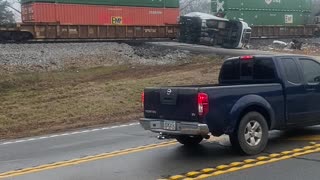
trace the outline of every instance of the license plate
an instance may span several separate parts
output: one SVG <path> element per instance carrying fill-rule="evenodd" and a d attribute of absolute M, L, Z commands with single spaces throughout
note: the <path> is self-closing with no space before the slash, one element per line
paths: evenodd
<path fill-rule="evenodd" d="M 176 129 L 176 122 L 174 121 L 164 121 L 164 129 L 166 130 L 175 131 Z"/>

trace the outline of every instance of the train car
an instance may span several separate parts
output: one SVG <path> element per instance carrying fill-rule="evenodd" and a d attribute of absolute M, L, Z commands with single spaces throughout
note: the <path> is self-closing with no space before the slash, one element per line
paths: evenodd
<path fill-rule="evenodd" d="M 156 26 L 122 25 L 124 26 L 112 25 L 64 25 L 52 23 L 23 23 L 12 26 L 0 26 L 0 41 L 13 41 L 17 42 L 34 40 L 32 41 L 59 41 L 63 40 L 68 41 L 87 41 L 91 40 L 95 41 L 116 40 L 143 40 L 170 39 L 175 39 L 179 30 L 177 25 Z"/>
<path fill-rule="evenodd" d="M 123 26 L 115 25 L 63 25 L 55 23 L 21 23 L 23 24 L 11 25 L 6 25 L 0 26 L 0 41 L 6 42 L 11 41 L 19 42 L 24 41 L 62 41 L 60 40 L 69 41 L 85 41 L 92 40 L 96 41 L 115 40 L 145 40 L 168 39 L 176 39 L 180 33 L 180 25 L 148 26 L 141 26 L 135 25 L 129 26 L 121 25 Z M 251 38 L 283 38 L 306 37 L 312 37 L 316 35 L 320 35 L 320 30 L 319 25 L 308 25 L 304 26 L 251 26 Z"/>
<path fill-rule="evenodd" d="M 320 26 L 316 24 L 311 24 L 309 25 L 298 25 L 294 26 L 282 25 L 269 25 L 251 26 L 252 30 L 251 38 L 289 38 L 306 37 L 310 37 L 319 36 L 320 34 Z"/>

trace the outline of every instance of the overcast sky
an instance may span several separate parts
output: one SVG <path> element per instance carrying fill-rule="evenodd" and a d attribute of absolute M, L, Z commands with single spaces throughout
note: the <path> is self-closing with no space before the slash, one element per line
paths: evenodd
<path fill-rule="evenodd" d="M 21 11 L 21 7 L 20 3 L 17 2 L 20 0 L 6 0 L 9 2 L 13 5 L 13 7 L 20 11 Z M 15 14 L 15 18 L 17 22 L 21 22 L 21 14 L 13 10 L 11 11 Z"/>

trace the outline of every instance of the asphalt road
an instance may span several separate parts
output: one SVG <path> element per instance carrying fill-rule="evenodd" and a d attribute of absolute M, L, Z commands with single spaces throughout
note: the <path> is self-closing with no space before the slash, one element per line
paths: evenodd
<path fill-rule="evenodd" d="M 153 45 L 166 47 L 190 51 L 190 52 L 198 54 L 205 54 L 214 55 L 229 56 L 227 57 L 246 55 L 260 55 L 285 54 L 289 54 L 289 52 L 287 53 L 279 53 L 270 51 L 266 51 L 241 49 L 229 49 L 214 47 L 202 45 L 192 44 L 181 43 L 175 42 L 169 41 L 171 42 L 150 42 L 146 44 L 151 44 Z M 312 57 L 320 61 L 320 56 L 310 56 Z"/>
<path fill-rule="evenodd" d="M 170 47 L 183 50 L 187 50 L 194 53 L 208 54 L 213 55 L 219 55 L 236 56 L 247 55 L 251 55 L 264 54 L 262 55 L 269 54 L 274 54 L 273 52 L 261 51 L 254 50 L 236 49 L 228 49 L 216 47 L 202 45 L 192 44 L 181 43 L 170 41 L 168 42 L 151 42 L 146 44 L 150 44 L 158 46 L 169 47 Z"/>
<path fill-rule="evenodd" d="M 293 180 L 319 180 L 320 174 L 320 154 L 318 153 L 291 159 L 263 166 L 256 167 L 252 169 L 248 169 L 241 171 L 236 172 L 215 177 L 210 178 L 208 179 L 223 180 L 258 180 L 256 179 L 263 180 L 271 180 L 269 179 L 278 180 L 284 180 L 288 179 Z"/>
<path fill-rule="evenodd" d="M 86 179 L 103 180 L 124 179 L 137 180 L 167 178 L 173 175 L 182 174 L 201 169 L 215 167 L 221 165 L 257 157 L 250 157 L 240 156 L 232 151 L 227 137 L 213 138 L 203 142 L 200 146 L 193 148 L 186 148 L 176 143 L 169 140 L 161 141 L 156 139 L 156 134 L 151 133 L 144 131 L 138 124 L 132 124 L 124 126 L 100 129 L 86 130 L 81 133 L 75 133 L 73 132 L 62 134 L 16 140 L 8 142 L 0 142 L 0 177 L 7 177 L 3 179 L 32 180 L 42 179 L 51 180 L 82 180 Z M 246 177 L 255 179 L 263 174 L 269 175 L 275 179 L 291 179 L 305 175 L 312 179 L 318 178 L 320 170 L 319 157 L 319 152 L 308 155 L 281 161 L 232 173 L 225 174 L 214 178 L 223 179 L 239 179 L 239 177 Z M 301 147 L 308 146 L 311 141 L 320 141 L 320 127 L 313 127 L 297 131 L 289 132 L 283 132 L 275 131 L 270 133 L 270 142 L 267 149 L 259 156 L 290 150 Z M 291 173 L 291 169 L 300 176 L 295 176 Z M 306 168 L 306 172 L 300 169 Z M 301 158 L 312 159 L 306 160 Z"/>

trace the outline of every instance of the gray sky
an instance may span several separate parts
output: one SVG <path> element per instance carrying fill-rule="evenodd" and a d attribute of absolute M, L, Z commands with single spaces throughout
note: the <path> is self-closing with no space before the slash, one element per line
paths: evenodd
<path fill-rule="evenodd" d="M 18 0 L 6 0 L 9 2 L 13 5 L 13 7 L 19 10 L 20 12 L 21 10 L 21 6 L 19 2 L 18 4 Z M 15 11 L 13 10 L 11 11 L 15 14 L 15 18 L 17 22 L 21 22 L 21 15 Z"/>

